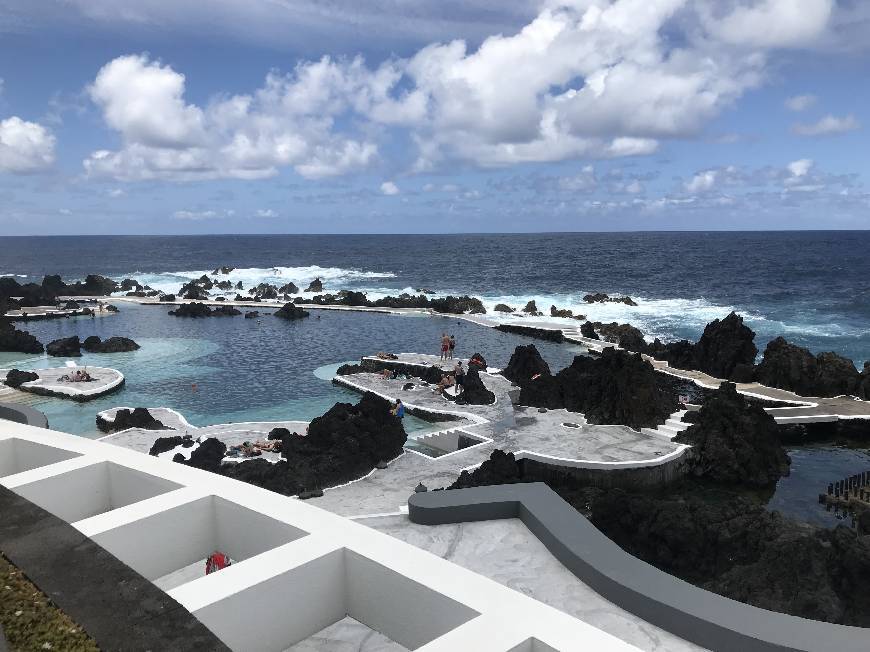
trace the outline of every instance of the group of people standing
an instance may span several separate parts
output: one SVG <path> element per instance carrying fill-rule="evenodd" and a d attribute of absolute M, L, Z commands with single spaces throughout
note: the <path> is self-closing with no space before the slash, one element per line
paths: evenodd
<path fill-rule="evenodd" d="M 456 345 L 456 341 L 454 335 L 447 335 L 446 333 L 442 333 L 441 340 L 441 355 L 440 359 L 443 360 L 453 359 L 454 351 Z"/>

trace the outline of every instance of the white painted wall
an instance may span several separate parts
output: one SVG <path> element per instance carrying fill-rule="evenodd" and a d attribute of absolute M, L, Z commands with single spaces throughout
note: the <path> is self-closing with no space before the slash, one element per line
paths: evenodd
<path fill-rule="evenodd" d="M 0 483 L 65 519 L 152 581 L 205 558 L 214 549 L 222 549 L 238 562 L 209 576 L 197 574 L 167 592 L 233 648 L 244 652 L 283 650 L 349 615 L 399 643 L 422 652 L 454 652 L 468 649 L 533 652 L 585 650 L 622 652 L 636 648 L 573 617 L 404 542 L 308 504 L 257 487 L 102 442 L 0 420 Z"/>

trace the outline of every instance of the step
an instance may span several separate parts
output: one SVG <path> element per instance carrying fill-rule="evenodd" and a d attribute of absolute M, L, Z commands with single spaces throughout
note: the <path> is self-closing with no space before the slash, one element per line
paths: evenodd
<path fill-rule="evenodd" d="M 648 428 L 644 427 L 645 428 L 641 428 L 640 432 L 649 436 L 670 441 L 677 434 L 676 432 L 670 433 L 663 431 L 659 429 Z"/>
<path fill-rule="evenodd" d="M 660 432 L 663 433 L 670 438 L 674 437 L 682 431 L 682 429 L 676 428 L 672 426 L 665 425 L 661 425 L 656 429 Z"/>
<path fill-rule="evenodd" d="M 686 430 L 692 424 L 685 423 L 680 420 L 672 418 L 669 418 L 664 425 L 671 427 L 679 431 Z"/>

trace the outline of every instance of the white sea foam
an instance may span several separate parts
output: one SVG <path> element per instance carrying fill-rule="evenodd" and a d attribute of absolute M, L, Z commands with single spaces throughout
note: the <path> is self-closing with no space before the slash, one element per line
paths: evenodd
<path fill-rule="evenodd" d="M 519 311 L 532 299 L 544 316 L 538 317 L 522 316 L 526 323 L 554 322 L 576 327 L 578 320 L 549 317 L 550 305 L 582 314 L 592 321 L 630 323 L 641 329 L 650 340 L 656 337 L 666 341 L 687 337 L 696 339 L 710 321 L 723 318 L 733 310 L 739 311 L 749 326 L 762 335 L 788 334 L 822 338 L 837 337 L 862 337 L 870 333 L 866 328 L 832 323 L 821 323 L 811 316 L 786 323 L 736 306 L 715 303 L 703 298 L 648 298 L 632 294 L 639 305 L 631 307 L 621 303 L 585 303 L 582 297 L 589 292 L 581 290 L 571 293 L 500 294 L 490 292 L 481 294 L 462 289 L 433 286 L 436 296 L 472 294 L 480 297 L 488 312 L 483 318 L 496 322 L 518 319 L 518 315 L 495 313 L 494 306 L 503 302 Z M 166 293 L 177 293 L 183 284 L 205 275 L 218 280 L 228 280 L 234 285 L 233 289 L 222 293 L 215 288 L 211 291 L 213 296 L 222 294 L 232 298 L 236 293 L 235 286 L 240 280 L 243 285 L 242 295 L 262 282 L 280 286 L 292 281 L 303 291 L 314 278 L 320 278 L 324 285 L 324 292 L 334 293 L 341 289 L 354 289 L 365 293 L 370 300 L 407 293 L 418 294 L 416 287 L 388 287 L 390 279 L 397 279 L 395 272 L 378 272 L 337 267 L 324 267 L 313 265 L 296 267 L 238 268 L 227 274 L 213 274 L 211 270 L 194 270 L 146 274 L 135 272 L 114 278 L 119 281 L 126 277 L 135 278 L 141 283 Z M 316 293 L 299 292 L 303 298 L 309 298 Z"/>
<path fill-rule="evenodd" d="M 213 270 L 199 270 L 168 272 L 153 274 L 134 272 L 114 278 L 119 281 L 125 278 L 134 278 L 143 284 L 166 293 L 177 293 L 181 286 L 189 281 L 205 275 L 221 281 L 227 280 L 235 284 L 241 281 L 245 291 L 262 283 L 268 283 L 280 286 L 292 281 L 303 291 L 314 278 L 320 278 L 327 291 L 335 291 L 344 287 L 349 283 L 356 284 L 365 279 L 382 279 L 395 277 L 394 272 L 376 272 L 335 267 L 322 267 L 314 265 L 301 267 L 243 268 L 234 269 L 228 274 L 213 274 Z M 234 290 L 226 294 L 235 294 Z"/>

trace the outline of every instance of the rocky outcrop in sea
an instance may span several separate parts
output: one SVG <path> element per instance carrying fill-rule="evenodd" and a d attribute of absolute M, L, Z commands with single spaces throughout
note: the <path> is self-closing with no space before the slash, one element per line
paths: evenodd
<path fill-rule="evenodd" d="M 304 318 L 309 316 L 309 313 L 291 302 L 288 302 L 281 308 L 274 313 L 274 316 L 286 320 L 294 320 Z"/>
<path fill-rule="evenodd" d="M 176 308 L 168 312 L 169 315 L 180 317 L 191 317 L 195 318 L 206 317 L 221 317 L 242 315 L 241 311 L 232 306 L 219 306 L 212 308 L 205 304 L 192 302 L 180 305 Z"/>
<path fill-rule="evenodd" d="M 115 336 L 103 340 L 98 336 L 88 336 L 80 346 L 86 351 L 93 353 L 114 353 L 135 351 L 142 347 L 130 338 Z"/>
<path fill-rule="evenodd" d="M 39 375 L 33 372 L 24 370 L 12 369 L 6 374 L 5 383 L 8 387 L 19 388 L 23 383 L 35 381 L 39 379 Z"/>
<path fill-rule="evenodd" d="M 45 349 L 43 345 L 37 338 L 26 331 L 18 330 L 15 326 L 13 322 L 6 318 L 0 316 L 0 351 L 9 352 L 16 352 L 32 354 L 36 354 L 43 353 Z"/>
<path fill-rule="evenodd" d="M 61 357 L 81 357 L 81 343 L 78 336 L 70 336 L 72 337 L 61 338 L 54 340 L 46 345 L 45 349 L 48 356 Z"/>

